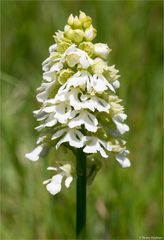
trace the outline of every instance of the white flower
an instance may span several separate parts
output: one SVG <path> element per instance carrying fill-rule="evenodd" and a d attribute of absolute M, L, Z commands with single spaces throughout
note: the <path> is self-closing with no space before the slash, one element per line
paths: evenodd
<path fill-rule="evenodd" d="M 71 46 L 67 49 L 63 55 L 63 57 L 65 57 L 66 58 L 68 63 L 70 67 L 74 67 L 77 63 L 80 63 L 83 68 L 85 69 L 89 67 L 89 66 L 93 64 L 93 60 L 90 58 L 86 52 L 82 50 L 77 48 L 76 45 L 73 45 Z"/>
<path fill-rule="evenodd" d="M 109 157 L 108 156 L 105 151 L 105 149 L 109 151 L 113 150 L 112 149 L 112 148 L 107 142 L 103 141 L 96 137 L 86 137 L 85 148 L 82 150 L 86 153 L 95 153 L 100 152 L 101 156 L 105 158 Z"/>
<path fill-rule="evenodd" d="M 78 130 L 76 129 L 65 128 L 63 129 L 58 131 L 53 135 L 51 139 L 53 140 L 58 138 L 61 137 L 62 137 L 58 142 L 56 145 L 56 149 L 58 149 L 61 144 L 67 142 L 68 142 L 70 146 L 77 148 L 80 148 L 84 146 L 84 142 L 85 138 L 83 134 Z"/>
<path fill-rule="evenodd" d="M 43 75 L 43 79 L 48 82 L 50 82 L 54 81 L 55 82 L 57 78 L 56 71 L 46 71 L 48 72 L 44 72 Z"/>
<path fill-rule="evenodd" d="M 62 123 L 62 124 L 67 122 L 70 116 L 71 112 L 71 108 L 67 103 L 63 102 L 62 103 L 55 105 L 53 105 L 43 108 L 43 111 L 47 113 L 53 113 L 53 115 L 52 115 L 54 119 L 55 119 L 59 122 Z"/>
<path fill-rule="evenodd" d="M 130 167 L 131 165 L 131 164 L 129 160 L 126 156 L 130 153 L 129 152 L 128 150 L 123 150 L 118 154 L 116 156 L 116 160 L 120 163 L 123 168 Z"/>
<path fill-rule="evenodd" d="M 72 89 L 69 94 L 70 105 L 73 107 L 74 107 L 75 110 L 88 109 L 94 112 L 96 110 L 98 110 L 100 112 L 109 112 L 110 105 L 104 100 L 101 98 L 94 96 L 81 93 L 83 92 L 79 89 Z"/>
<path fill-rule="evenodd" d="M 87 111 L 83 110 L 84 111 L 73 111 L 72 114 L 71 113 L 73 119 L 69 121 L 68 126 L 71 128 L 73 128 L 81 126 L 83 123 L 85 127 L 88 131 L 95 132 L 96 132 L 98 127 L 97 128 L 98 122 L 95 116 Z"/>
<path fill-rule="evenodd" d="M 55 83 L 55 80 L 54 82 L 42 83 L 42 85 L 38 88 L 37 89 L 39 92 L 36 97 L 39 103 L 40 101 L 41 103 L 48 99 L 49 94 L 51 90 Z"/>
<path fill-rule="evenodd" d="M 125 132 L 129 131 L 129 126 L 123 123 L 123 122 L 127 117 L 127 115 L 122 113 L 118 114 L 117 115 L 113 117 L 113 121 L 116 125 L 117 129 L 120 134 L 124 134 Z"/>
<path fill-rule="evenodd" d="M 98 44 L 94 44 L 94 51 L 96 55 L 97 56 L 102 58 L 105 59 L 107 58 L 109 53 L 111 50 L 111 48 L 110 50 L 107 44 L 97 43 Z"/>
<path fill-rule="evenodd" d="M 61 60 L 61 56 L 57 53 L 59 52 L 52 52 L 51 54 L 50 52 L 50 56 L 42 63 L 42 68 L 44 72 L 51 71 L 51 72 L 54 71 L 59 71 L 63 66 Z M 52 64 L 53 62 L 53 66 L 52 68 Z"/>
<path fill-rule="evenodd" d="M 92 84 L 92 85 L 94 89 L 97 93 L 101 93 L 108 89 L 112 91 L 113 92 L 115 92 L 115 90 L 112 85 L 113 84 L 111 84 L 106 80 L 104 76 L 100 75 L 94 74 L 92 80 L 91 78 Z"/>
<path fill-rule="evenodd" d="M 53 170 L 58 172 L 59 173 L 55 175 L 50 179 L 44 181 L 43 184 L 45 184 L 48 191 L 53 195 L 54 195 L 60 192 L 62 187 L 62 181 L 64 177 L 65 179 L 65 184 L 66 188 L 69 188 L 71 183 L 73 179 L 73 177 L 71 175 L 71 165 L 69 164 L 65 164 L 65 165 L 58 167 L 50 167 L 46 168 L 49 170 Z"/>

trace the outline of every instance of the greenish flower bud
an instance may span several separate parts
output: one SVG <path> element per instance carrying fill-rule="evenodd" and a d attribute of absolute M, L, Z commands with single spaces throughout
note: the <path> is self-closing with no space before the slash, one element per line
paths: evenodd
<path fill-rule="evenodd" d="M 113 116 L 119 113 L 122 113 L 124 109 L 123 107 L 120 103 L 121 101 L 123 101 L 116 96 L 112 95 L 108 97 L 108 100 L 111 107 L 110 110 L 110 115 Z"/>
<path fill-rule="evenodd" d="M 72 14 L 70 14 L 70 15 L 67 22 L 69 24 L 67 25 L 73 26 L 74 22 L 74 18 Z"/>
<path fill-rule="evenodd" d="M 79 19 L 81 22 L 84 29 L 88 28 L 92 23 L 92 19 L 88 16 L 86 16 L 86 14 L 84 12 L 80 11 Z"/>
<path fill-rule="evenodd" d="M 112 146 L 112 149 L 113 153 L 119 153 L 121 150 L 126 149 L 121 145 L 123 145 L 121 141 L 115 140 L 113 142 L 109 141 L 108 143 Z"/>
<path fill-rule="evenodd" d="M 69 25 L 66 25 L 64 29 L 64 36 L 70 40 L 76 43 L 77 44 L 78 44 L 83 41 L 84 34 L 83 30 L 77 29 L 73 30 Z"/>
<path fill-rule="evenodd" d="M 57 51 L 57 53 L 54 53 L 51 58 L 51 61 L 54 61 L 55 63 L 56 59 L 57 59 L 61 56 L 60 55 Z"/>
<path fill-rule="evenodd" d="M 74 18 L 73 26 L 75 29 L 78 28 L 82 28 L 82 24 L 80 20 L 79 20 L 77 16 Z"/>
<path fill-rule="evenodd" d="M 74 40 L 74 30 L 68 25 L 66 25 L 64 29 L 64 36 L 67 38 L 72 41 Z"/>
<path fill-rule="evenodd" d="M 84 52 L 88 52 L 87 53 L 91 58 L 94 52 L 94 45 L 90 42 L 82 42 L 79 46 L 80 49 L 86 51 Z"/>
<path fill-rule="evenodd" d="M 87 16 L 86 15 L 84 12 L 80 11 L 79 18 L 81 22 L 83 22 Z"/>
<path fill-rule="evenodd" d="M 106 140 L 108 136 L 107 135 L 106 130 L 103 128 L 99 128 L 96 133 L 97 136 L 104 140 Z M 103 118 L 104 117 L 104 113 L 101 113 L 102 116 L 99 116 Z"/>
<path fill-rule="evenodd" d="M 61 85 L 65 83 L 69 77 L 70 77 L 75 73 L 70 69 L 69 68 L 67 69 L 61 70 L 59 74 L 58 81 Z"/>
<path fill-rule="evenodd" d="M 117 79 L 121 76 L 116 73 L 120 72 L 115 68 L 115 65 L 111 65 L 113 66 L 108 66 L 104 68 L 104 72 L 103 75 L 111 82 L 113 82 L 117 80 Z"/>
<path fill-rule="evenodd" d="M 113 95 L 109 95 L 108 98 L 109 102 L 121 103 L 119 102 L 123 101 L 119 98 L 117 97 L 119 96 Z"/>
<path fill-rule="evenodd" d="M 65 42 L 71 44 L 72 43 L 71 40 L 70 40 L 64 36 L 64 32 L 60 31 L 59 30 L 56 34 L 56 35 L 53 36 L 55 40 L 56 43 L 59 44 L 63 42 Z"/>
<path fill-rule="evenodd" d="M 60 41 L 62 42 L 58 43 L 57 50 L 60 54 L 63 54 L 65 51 L 70 45 L 70 44 L 64 41 Z"/>
<path fill-rule="evenodd" d="M 96 58 L 94 61 L 94 63 L 91 67 L 92 72 L 98 74 L 102 74 L 104 70 L 104 69 L 106 66 L 107 65 L 106 62 L 105 62 L 100 58 Z"/>
<path fill-rule="evenodd" d="M 95 38 L 97 34 L 97 30 L 94 28 L 93 28 L 92 24 L 90 27 L 85 30 L 85 32 L 84 36 L 86 41 L 91 41 Z"/>
<path fill-rule="evenodd" d="M 71 54 L 68 56 L 66 56 L 66 63 L 67 63 L 69 67 L 73 67 L 79 62 L 79 58 L 81 58 L 77 55 L 75 54 Z"/>
<path fill-rule="evenodd" d="M 78 29 L 74 30 L 72 31 L 74 31 L 74 35 L 73 39 L 76 44 L 78 44 L 82 42 L 83 41 L 84 33 L 82 30 Z"/>

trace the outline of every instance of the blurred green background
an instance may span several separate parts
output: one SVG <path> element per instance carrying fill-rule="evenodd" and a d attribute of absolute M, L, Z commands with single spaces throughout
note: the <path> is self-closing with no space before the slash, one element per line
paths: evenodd
<path fill-rule="evenodd" d="M 31 112 L 38 108 L 35 98 L 36 88 L 40 85 L 42 78 L 41 62 L 48 56 L 48 48 L 53 42 L 52 36 L 58 29 L 62 30 L 70 13 L 78 14 L 80 9 L 93 18 L 93 24 L 98 30 L 97 42 L 107 42 L 112 50 L 109 59 L 109 64 L 115 64 L 120 71 L 121 76 L 121 87 L 118 94 L 123 99 L 131 131 L 125 136 L 131 155 L 132 167 L 128 169 L 122 169 L 115 160 L 105 160 L 102 168 L 92 185 L 88 187 L 87 239 L 138 239 L 143 236 L 155 236 L 162 237 L 162 156 L 162 135 L 161 131 L 162 119 L 162 1 L 1 1 L 2 39 L 2 71 L 1 75 L 2 85 L 1 97 L 3 102 L 2 111 L 2 169 L 1 173 L 2 183 L 1 195 L 3 200 L 2 209 L 1 239 L 17 240 L 30 239 L 74 239 L 75 211 L 76 202 L 75 195 L 76 185 L 75 180 L 69 190 L 63 188 L 62 192 L 54 197 L 50 195 L 42 184 L 43 180 L 47 179 L 47 173 L 46 168 L 50 159 L 62 159 L 66 157 L 62 151 L 53 152 L 46 158 L 32 164 L 23 156 L 34 147 L 37 134 L 34 128 L 37 124 Z"/>

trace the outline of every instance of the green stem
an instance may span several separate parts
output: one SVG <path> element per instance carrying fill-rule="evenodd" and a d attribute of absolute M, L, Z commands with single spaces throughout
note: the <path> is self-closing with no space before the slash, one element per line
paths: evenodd
<path fill-rule="evenodd" d="M 86 229 L 86 156 L 82 149 L 79 149 L 76 156 L 76 164 L 77 178 L 77 182 L 76 203 L 76 235 L 77 239 L 85 239 Z"/>

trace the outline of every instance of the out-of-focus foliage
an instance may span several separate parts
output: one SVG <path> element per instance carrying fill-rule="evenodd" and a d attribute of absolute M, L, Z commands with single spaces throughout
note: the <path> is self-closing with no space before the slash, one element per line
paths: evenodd
<path fill-rule="evenodd" d="M 53 162 L 53 160 L 73 157 L 70 153 L 66 154 L 62 149 L 58 152 L 52 151 L 48 158 L 32 163 L 24 158 L 25 153 L 33 148 L 37 134 L 33 129 L 37 124 L 32 115 L 32 111 L 38 108 L 35 98 L 35 88 L 39 86 L 42 79 L 41 63 L 48 55 L 48 48 L 53 42 L 52 36 L 58 29 L 62 30 L 70 13 L 78 14 L 80 9 L 93 18 L 93 24 L 98 30 L 97 42 L 108 43 L 112 51 L 109 58 L 109 64 L 115 63 L 121 74 L 121 84 L 120 93 L 128 115 L 128 123 L 131 129 L 126 138 L 131 154 L 132 167 L 128 169 L 122 169 L 114 159 L 105 160 L 102 168 L 92 185 L 88 187 L 87 237 L 91 239 L 133 239 L 142 236 L 162 236 L 162 136 L 161 132 L 162 116 L 162 1 L 3 1 L 1 14 L 2 22 L 2 71 L 1 75 L 2 85 L 1 97 L 3 102 L 1 123 L 3 135 L 2 146 L 2 169 L 1 173 L 2 183 L 2 212 L 1 239 L 74 239 L 75 209 L 75 180 L 69 190 L 66 189 L 58 195 L 54 197 L 50 195 L 42 184 L 42 180 L 47 179 L 47 173 L 45 169 L 49 161 Z"/>

